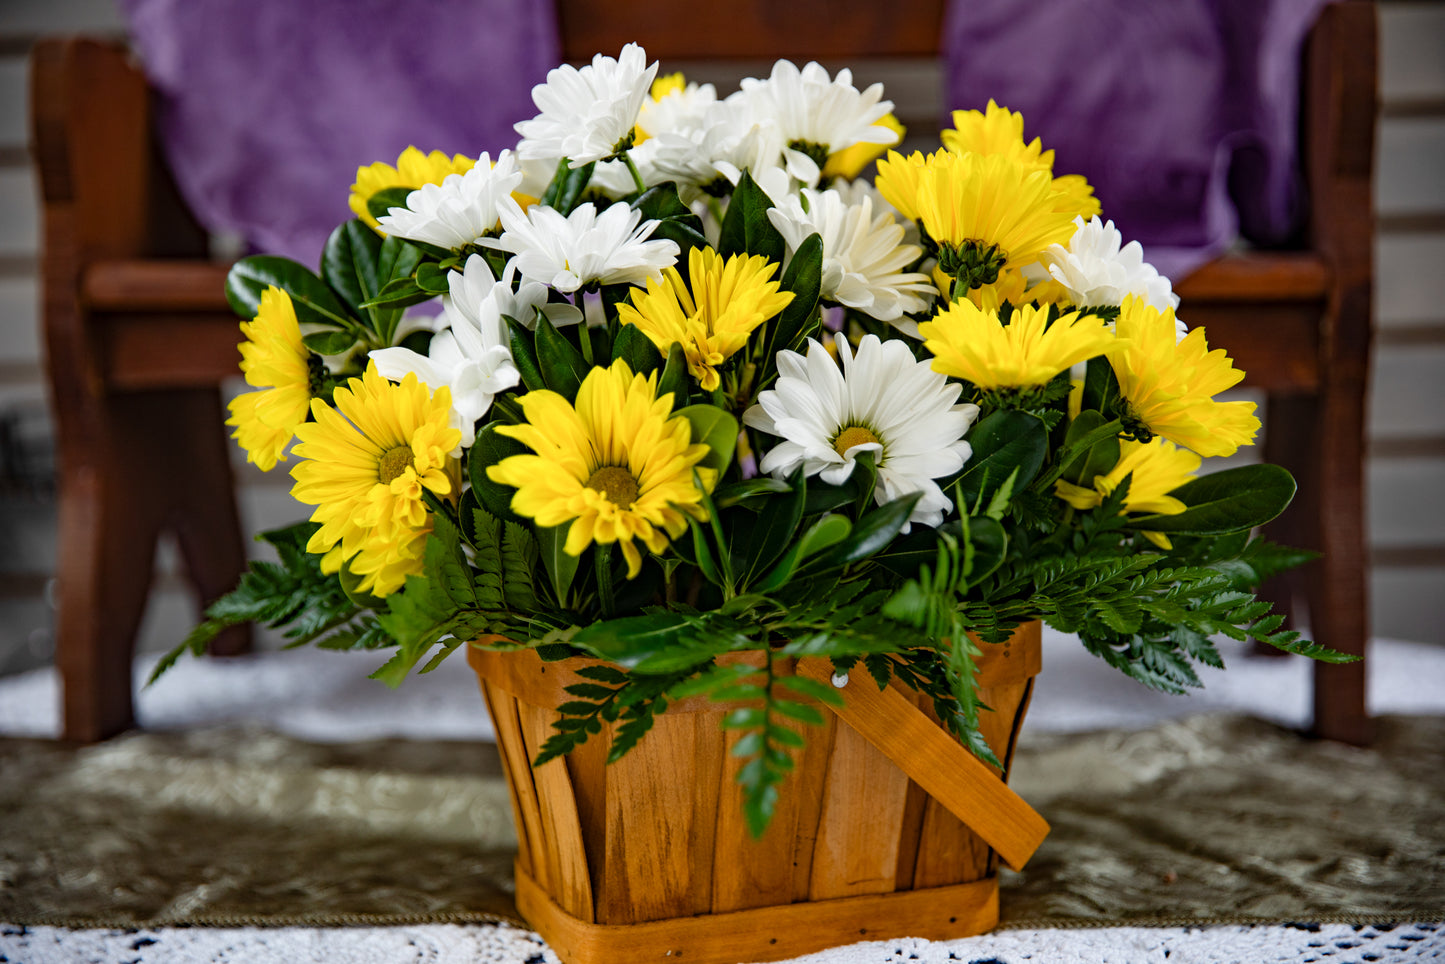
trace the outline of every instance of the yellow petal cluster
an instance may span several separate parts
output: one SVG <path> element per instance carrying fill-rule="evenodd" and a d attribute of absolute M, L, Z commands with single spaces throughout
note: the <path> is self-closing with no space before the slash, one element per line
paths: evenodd
<path fill-rule="evenodd" d="M 706 445 L 692 443 L 690 422 L 672 413 L 672 393 L 657 398 L 657 376 L 636 374 L 620 359 L 607 368 L 593 368 L 582 382 L 573 406 L 557 393 L 545 390 L 530 391 L 519 399 L 527 421 L 497 430 L 526 444 L 534 454 L 513 455 L 486 469 L 490 480 L 517 488 L 510 505 L 515 513 L 534 519 L 539 526 L 554 527 L 571 522 L 563 550 L 576 557 L 592 544 L 618 544 L 628 565 L 628 579 L 638 576 L 643 560 L 636 541 L 658 554 L 687 527 L 684 512 L 705 521 L 702 497 L 692 478 L 695 468 L 709 492 L 716 480 L 716 471 L 697 465 L 710 452 Z"/>
<path fill-rule="evenodd" d="M 1090 486 L 1081 486 L 1062 480 L 1056 481 L 1056 495 L 1075 508 L 1085 510 L 1098 507 L 1126 477 L 1130 477 L 1130 484 L 1121 512 L 1177 515 L 1187 508 L 1183 502 L 1169 494 L 1194 478 L 1202 463 L 1197 454 L 1175 446 L 1159 437 L 1149 443 L 1122 441 L 1120 461 L 1107 474 L 1095 476 Z M 1142 532 L 1144 536 L 1164 550 L 1171 548 L 1170 539 L 1161 532 Z"/>
<path fill-rule="evenodd" d="M 882 196 L 906 215 L 917 218 L 934 241 L 954 247 L 970 242 L 997 245 L 1006 268 L 1032 264 L 1051 243 L 1067 243 L 1075 229 L 1072 213 L 1046 170 L 1033 170 L 1001 154 L 958 154 L 942 149 L 926 157 L 916 153 L 906 159 L 894 151 L 880 164 L 876 184 Z"/>
<path fill-rule="evenodd" d="M 1116 339 L 1096 317 L 1069 312 L 1048 325 L 1048 309 L 1025 305 L 1015 309 L 1008 325 L 1002 323 L 997 311 L 984 311 L 968 300 L 953 303 L 918 328 L 928 351 L 934 355 L 932 370 L 972 382 L 981 389 L 1020 388 L 1043 385 L 1074 364 L 1102 354 Z"/>
<path fill-rule="evenodd" d="M 415 190 L 426 184 L 440 184 L 450 173 L 463 174 L 475 167 L 475 160 L 459 153 L 450 158 L 438 149 L 426 154 L 414 146 L 408 146 L 400 155 L 395 166 L 381 162 L 358 168 L 355 181 L 351 187 L 349 205 L 353 213 L 374 229 L 378 229 L 378 223 L 367 207 L 369 197 L 386 188 L 401 187 Z"/>
<path fill-rule="evenodd" d="M 1222 349 L 1209 350 L 1203 328 L 1192 329 L 1182 341 L 1177 341 L 1174 310 L 1160 311 L 1132 294 L 1124 300 L 1116 325 L 1118 341 L 1106 352 L 1131 413 L 1151 431 L 1204 456 L 1229 456 L 1241 446 L 1251 444 L 1260 427 L 1253 401 L 1215 402 L 1213 396 L 1237 384 L 1244 376 Z"/>
<path fill-rule="evenodd" d="M 953 112 L 954 129 L 942 131 L 941 139 L 946 149 L 959 154 L 971 153 L 1002 156 L 1030 171 L 1042 171 L 1053 174 L 1054 150 L 1043 150 L 1039 137 L 1026 143 L 1024 139 L 1024 120 L 1022 115 L 1000 106 L 990 98 L 985 111 L 963 110 Z M 1101 213 L 1101 207 L 1086 179 L 1080 175 L 1054 176 L 1053 185 L 1061 212 L 1087 219 Z"/>
<path fill-rule="evenodd" d="M 645 292 L 635 288 L 630 303 L 619 305 L 620 322 L 637 326 L 665 356 L 675 342 L 682 345 L 687 358 L 689 371 L 705 391 L 720 387 L 718 367 L 745 345 L 753 331 L 789 304 L 794 294 L 780 291 L 780 282 L 771 280 L 778 267 L 763 256 L 735 255 L 725 260 L 714 250 L 693 248 L 688 259 L 691 290 L 676 268 L 667 268 L 661 281 L 649 281 Z"/>
<path fill-rule="evenodd" d="M 242 357 L 240 367 L 247 383 L 263 390 L 239 395 L 229 405 L 231 416 L 225 424 L 234 427 L 233 436 L 246 452 L 249 460 L 268 472 L 280 460 L 295 431 L 306 419 L 311 399 L 309 361 L 310 353 L 304 345 L 293 305 L 288 294 L 274 285 L 263 291 L 255 320 L 239 325 L 245 340 L 238 346 Z"/>
<path fill-rule="evenodd" d="M 295 452 L 304 460 L 291 471 L 296 481 L 291 493 L 298 501 L 317 506 L 310 519 L 320 525 L 306 549 L 324 556 L 322 570 L 334 573 L 345 562 L 352 573 L 362 577 L 359 589 L 383 597 L 401 588 L 408 574 L 423 572 L 423 548 L 432 524 L 422 497 L 425 490 L 446 497 L 458 491 L 458 462 L 449 455 L 460 443 L 460 431 L 450 426 L 451 397 L 447 386 L 432 393 L 409 372 L 399 385 L 382 378 L 373 362 L 362 375 L 334 392 L 334 408 L 317 399 L 312 402 L 313 421 L 298 428 Z"/>

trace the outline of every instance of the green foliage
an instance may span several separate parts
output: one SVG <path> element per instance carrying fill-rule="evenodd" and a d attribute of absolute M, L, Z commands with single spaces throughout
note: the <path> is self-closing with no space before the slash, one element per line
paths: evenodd
<path fill-rule="evenodd" d="M 772 207 L 772 201 L 754 181 L 749 173 L 745 171 L 731 196 L 726 214 L 721 225 L 718 251 L 725 258 L 740 254 L 765 256 L 771 261 L 780 263 L 784 260 L 785 242 L 766 214 Z"/>

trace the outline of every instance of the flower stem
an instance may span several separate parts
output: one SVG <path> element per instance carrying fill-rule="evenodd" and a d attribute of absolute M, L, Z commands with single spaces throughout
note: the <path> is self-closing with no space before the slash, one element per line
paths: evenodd
<path fill-rule="evenodd" d="M 598 596 L 603 618 L 612 618 L 615 614 L 615 599 L 611 563 L 613 543 L 598 543 L 594 552 L 595 571 L 598 585 Z"/>
<path fill-rule="evenodd" d="M 646 191 L 646 186 L 638 169 L 630 156 L 630 152 L 623 152 L 622 158 L 632 177 L 638 193 L 641 194 Z"/>

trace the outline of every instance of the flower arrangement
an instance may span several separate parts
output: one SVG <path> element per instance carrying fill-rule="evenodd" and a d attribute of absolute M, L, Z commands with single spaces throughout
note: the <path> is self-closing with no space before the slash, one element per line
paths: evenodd
<path fill-rule="evenodd" d="M 585 668 L 537 762 L 570 752 L 609 721 L 618 724 L 611 756 L 626 754 L 671 701 L 702 694 L 739 703 L 724 725 L 738 730 L 747 821 L 760 834 L 802 738 L 789 721 L 820 722 L 811 700 L 838 703 L 834 688 L 787 672 L 786 657 L 815 656 L 920 690 L 966 747 L 996 763 L 980 732 L 975 657 L 1024 621 L 1042 619 L 1141 683 L 1175 693 L 1200 684 L 1191 664 L 1221 665 L 1211 635 L 1248 638 L 1321 659 L 1344 659 L 1285 630 L 1250 587 L 1306 557 L 1249 535 L 1289 504 L 1295 483 L 1282 468 L 1257 464 L 1199 476 L 1201 461 L 1252 444 L 1259 425 L 1252 403 L 1214 399 L 1244 375 L 1177 317 L 1172 287 L 1111 224 L 1083 177 L 1055 174 L 1052 157 L 1007 108 L 956 112 L 937 152 L 898 154 L 901 131 L 878 84 L 860 92 L 849 74 L 783 62 L 731 95 L 658 73 L 638 46 L 550 72 L 515 150 L 472 158 L 415 151 L 358 171 L 348 220 L 331 235 L 316 272 L 265 254 L 238 262 L 227 295 L 243 318 L 242 369 L 251 388 L 230 404 L 235 438 L 262 470 L 293 458 L 294 497 L 316 508 L 307 522 L 266 534 L 280 562 L 259 562 L 156 672 L 232 624 L 253 619 L 284 628 L 293 643 L 387 651 L 375 677 L 393 686 L 466 644 L 608 660 Z"/>

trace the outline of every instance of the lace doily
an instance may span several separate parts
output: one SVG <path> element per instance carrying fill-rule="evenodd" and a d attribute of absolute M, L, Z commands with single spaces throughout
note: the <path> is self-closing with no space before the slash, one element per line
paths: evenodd
<path fill-rule="evenodd" d="M 946 943 L 915 939 L 861 943 L 795 959 L 794 964 L 1178 964 L 1398 964 L 1445 960 L 1445 924 L 1405 925 L 1300 924 L 1264 927 L 1229 926 L 1179 929 L 1109 928 L 1070 930 L 1006 931 Z M 0 964 L 289 964 L 558 964 L 558 959 L 535 933 L 504 924 L 492 925 L 427 925 L 380 928 L 184 928 L 149 930 L 70 930 L 48 927 L 0 928 Z"/>

